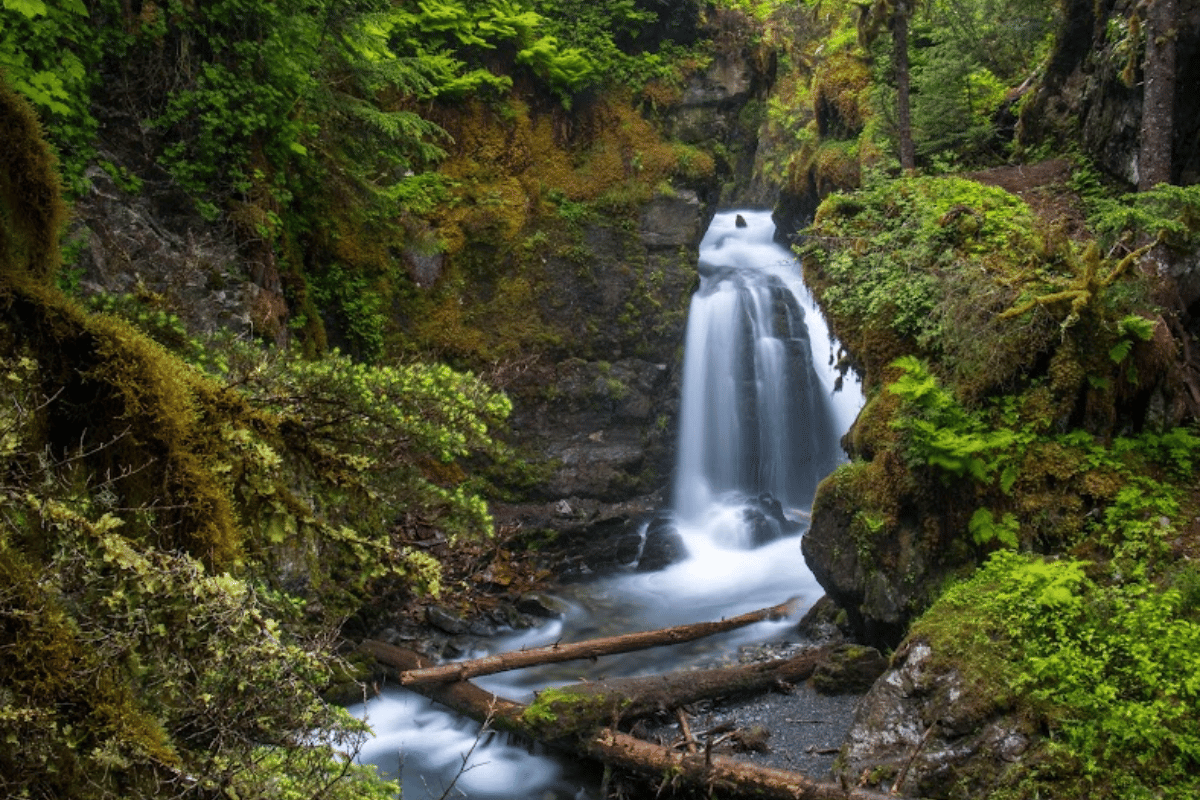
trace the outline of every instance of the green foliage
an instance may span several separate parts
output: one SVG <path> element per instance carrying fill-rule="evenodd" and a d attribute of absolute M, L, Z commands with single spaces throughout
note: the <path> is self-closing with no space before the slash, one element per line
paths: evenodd
<path fill-rule="evenodd" d="M 1154 320 L 1150 320 L 1136 315 L 1129 315 L 1118 321 L 1117 332 L 1120 339 L 1109 351 L 1109 357 L 1114 363 L 1119 364 L 1127 358 L 1136 341 L 1150 341 L 1153 337 L 1156 324 Z"/>
<path fill-rule="evenodd" d="M 364 275 L 351 273 L 341 264 L 333 263 L 313 277 L 310 285 L 313 300 L 324 314 L 336 317 L 354 353 L 366 361 L 374 361 L 382 355 L 384 350 L 384 337 L 387 321 L 385 311 L 386 296 L 378 285 L 373 285 Z"/>
<path fill-rule="evenodd" d="M 247 195 L 256 177 L 250 161 L 259 152 L 279 171 L 295 160 L 309 156 L 305 138 L 315 132 L 314 124 L 296 113 L 314 97 L 323 60 L 321 10 L 299 0 L 266 3 L 261 0 L 221 0 L 188 9 L 181 5 L 165 18 L 166 29 L 157 35 L 197 42 L 205 56 L 192 69 L 189 80 L 178 90 L 171 92 L 155 124 L 171 133 L 160 160 L 189 192 L 208 203 L 202 206 L 212 217 L 221 210 L 211 200 L 233 193 Z M 284 191 L 278 179 L 272 189 Z"/>
<path fill-rule="evenodd" d="M 1056 5 L 1030 0 L 935 0 L 913 18 L 910 34 L 913 136 L 919 154 L 952 163 L 993 160 L 1004 155 L 1003 144 L 997 140 L 997 112 L 1008 90 L 1020 84 L 1041 65 L 1051 49 L 1060 11 Z"/>
<path fill-rule="evenodd" d="M 1200 657 L 1200 626 L 1176 589 L 1158 589 L 1141 577 L 1108 584 L 1089 576 L 1086 563 L 1072 560 L 1049 561 L 1000 550 L 970 579 L 951 588 L 913 629 L 913 637 L 929 636 L 938 651 L 970 674 L 982 691 L 1012 697 L 1018 714 L 1034 715 L 1049 732 L 1015 769 L 1029 771 L 1006 781 L 1024 787 L 1013 796 L 1097 797 L 1192 796 L 1200 789 L 1200 722 L 1193 713 L 1200 696 L 1194 665 Z M 1039 775 L 1036 765 L 1052 758 L 1058 766 Z"/>
<path fill-rule="evenodd" d="M 906 448 L 916 461 L 938 468 L 955 477 L 969 477 L 982 483 L 988 483 L 1006 462 L 1000 456 L 1017 441 L 1016 435 L 1008 429 L 991 429 L 980 416 L 970 413 L 959 404 L 950 392 L 941 386 L 924 363 L 912 356 L 905 356 L 893 363 L 904 373 L 887 388 L 902 399 L 904 412 L 893 422 L 893 426 L 903 431 Z"/>
<path fill-rule="evenodd" d="M 315 362 L 288 353 L 269 353 L 248 349 L 231 362 L 227 378 L 257 407 L 279 417 L 283 442 L 257 472 L 243 474 L 252 483 L 238 490 L 246 497 L 256 494 L 271 507 L 262 524 L 269 525 L 272 513 L 295 519 L 288 525 L 314 524 L 363 554 L 362 579 L 387 568 L 388 509 L 403 509 L 413 519 L 455 535 L 485 536 L 491 533 L 491 520 L 478 483 L 466 482 L 459 461 L 469 458 L 505 458 L 505 450 L 489 436 L 510 412 L 511 402 L 475 377 L 443 366 L 415 363 L 392 366 L 367 366 L 334 352 Z M 282 497 L 273 497 L 274 487 L 296 483 L 296 478 L 315 468 L 324 485 L 312 488 L 320 494 L 310 503 L 324 510 L 310 520 Z M 401 572 L 423 565 L 415 556 L 400 567 Z M 290 469 L 298 472 L 289 482 L 283 480 Z"/>
<path fill-rule="evenodd" d="M 133 519 L 156 516 L 153 507 L 123 508 L 113 490 L 119 477 L 100 479 L 80 470 L 80 454 L 58 457 L 41 447 L 42 414 L 58 399 L 41 394 L 44 375 L 35 359 L 23 356 L 0 362 L 0 554 L 0 648 L 7 654 L 0 667 L 0 790 L 6 796 L 56 796 L 82 798 L 150 798 L 225 791 L 243 798 L 318 797 L 381 799 L 396 791 L 369 771 L 349 767 L 345 759 L 367 735 L 364 726 L 319 696 L 337 670 L 345 670 L 330 649 L 330 631 L 301 636 L 296 602 L 245 577 L 211 571 L 195 557 L 126 535 Z"/>
<path fill-rule="evenodd" d="M 99 293 L 88 298 L 88 307 L 94 312 L 118 316 L 128 321 L 158 343 L 182 356 L 198 357 L 201 347 L 190 338 L 182 321 L 177 315 L 155 305 L 146 298 L 133 293 L 119 294 Z"/>
<path fill-rule="evenodd" d="M 951 288 L 981 282 L 977 261 L 1031 248 L 1033 217 L 1023 202 L 1003 190 L 960 179 L 916 178 L 890 181 L 852 193 L 831 196 L 823 202 L 799 252 L 804 257 L 806 273 L 817 285 L 822 304 L 833 317 L 847 320 L 850 326 L 889 329 L 927 352 L 939 352 L 947 335 L 946 324 L 955 322 L 944 302 Z M 984 285 L 973 293 L 975 303 L 990 290 Z"/>
<path fill-rule="evenodd" d="M 968 410 L 931 374 L 927 365 L 912 357 L 902 357 L 892 364 L 903 372 L 887 389 L 902 400 L 891 426 L 903 433 L 897 446 L 911 463 L 935 467 L 945 479 L 969 479 L 985 489 L 996 489 L 1021 505 L 1025 492 L 1042 492 L 1040 484 L 1028 484 L 1029 454 L 1044 446 L 1061 456 L 1070 453 L 1070 461 L 1049 468 L 1058 479 L 1092 474 L 1092 486 L 1109 486 L 1108 491 L 1094 493 L 1095 508 L 1085 528 L 1076 532 L 1126 567 L 1165 555 L 1166 541 L 1184 516 L 1183 494 L 1200 456 L 1200 439 L 1191 428 L 1174 428 L 1162 432 L 1146 431 L 1132 437 L 1115 437 L 1107 447 L 1085 432 L 1054 433 L 1044 419 L 1021 420 L 1016 396 L 1001 397 L 989 410 Z M 1013 511 L 998 513 L 987 507 L 977 509 L 967 527 L 977 545 L 1018 546 L 1022 523 Z"/>
<path fill-rule="evenodd" d="M 671 30 L 664 30 L 664 39 L 636 47 L 638 36 L 642 29 L 659 22 L 659 14 L 634 0 L 616 0 L 612 2 L 596 3 L 585 0 L 534 0 L 534 6 L 545 20 L 547 33 L 571 52 L 585 56 L 596 78 L 639 88 L 651 80 L 660 79 L 673 80 L 677 74 L 673 62 L 685 52 L 670 40 Z"/>
<path fill-rule="evenodd" d="M 994 542 L 1006 547 L 1016 549 L 1019 544 L 1019 522 L 1014 514 L 1010 512 L 1005 513 L 1000 519 L 996 519 L 990 510 L 981 507 L 975 511 L 969 522 L 968 528 L 975 542 L 980 545 L 987 545 Z"/>
<path fill-rule="evenodd" d="M 559 215 L 565 220 L 573 225 L 577 225 L 590 219 L 594 214 L 594 209 L 586 203 L 573 201 L 560 190 L 552 190 L 547 193 L 548 199 L 555 204 Z"/>
<path fill-rule="evenodd" d="M 1180 250 L 1187 250 L 1194 247 L 1200 234 L 1200 184 L 1184 187 L 1165 184 L 1161 184 L 1147 191 L 1111 198 L 1093 193 L 1089 207 L 1089 219 L 1098 236 L 1107 247 L 1119 241 L 1129 246 L 1140 244 L 1139 239 L 1150 238 L 1158 240 Z"/>
<path fill-rule="evenodd" d="M 97 122 L 89 110 L 89 95 L 99 76 L 92 69 L 101 47 L 90 27 L 89 12 L 82 0 L 5 0 L 0 7 L 0 72 L 11 86 L 33 104 L 56 145 L 68 185 L 76 191 L 80 188 L 84 166 L 94 150 L 93 139 L 97 130 Z"/>
<path fill-rule="evenodd" d="M 368 17 L 367 30 L 382 37 L 387 44 L 374 50 L 417 60 L 428 70 L 427 96 L 452 98 L 508 90 L 511 86 L 511 78 L 493 72 L 483 65 L 481 54 L 506 45 L 514 48 L 514 64 L 527 66 L 537 75 L 547 81 L 551 89 L 568 105 L 573 94 L 593 78 L 592 65 L 580 49 L 560 46 L 557 36 L 542 33 L 548 24 L 541 14 L 523 0 L 488 0 L 484 2 L 464 2 L 460 0 L 432 0 L 412 8 L 396 5 Z"/>

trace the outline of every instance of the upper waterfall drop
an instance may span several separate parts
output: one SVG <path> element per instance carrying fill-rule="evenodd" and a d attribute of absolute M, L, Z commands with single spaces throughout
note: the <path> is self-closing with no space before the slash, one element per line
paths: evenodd
<path fill-rule="evenodd" d="M 673 509 L 682 521 L 695 520 L 722 497 L 735 502 L 769 493 L 788 513 L 810 508 L 817 483 L 840 461 L 838 416 L 830 400 L 834 384 L 831 370 L 819 375 L 809 324 L 814 313 L 794 255 L 774 241 L 774 226 L 769 212 L 740 211 L 717 214 L 701 243 L 699 260 L 700 286 L 692 298 L 687 325 Z M 827 339 L 822 319 L 819 328 Z"/>

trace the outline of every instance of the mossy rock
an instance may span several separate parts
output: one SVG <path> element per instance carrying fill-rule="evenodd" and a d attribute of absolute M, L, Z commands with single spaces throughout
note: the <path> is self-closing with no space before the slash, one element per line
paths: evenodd
<path fill-rule="evenodd" d="M 866 692 L 888 667 L 888 661 L 876 648 L 853 644 L 845 644 L 834 649 L 827 658 L 817 665 L 811 679 L 812 688 L 824 695 L 858 694 Z"/>

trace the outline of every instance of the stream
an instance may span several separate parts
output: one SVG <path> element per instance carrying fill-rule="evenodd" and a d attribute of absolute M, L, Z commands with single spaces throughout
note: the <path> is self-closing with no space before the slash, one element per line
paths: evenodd
<path fill-rule="evenodd" d="M 796 640 L 795 621 L 823 592 L 805 565 L 799 546 L 817 482 L 844 458 L 838 443 L 862 406 L 861 388 L 851 372 L 841 379 L 835 365 L 838 347 L 802 281 L 799 264 L 789 250 L 773 241 L 774 227 L 769 211 L 742 210 L 717 213 L 699 248 L 700 285 L 691 302 L 687 328 L 676 469 L 671 504 L 674 525 L 688 552 L 686 559 L 658 572 L 623 574 L 563 588 L 561 596 L 573 609 L 566 617 L 539 628 L 485 642 L 490 653 L 729 617 L 798 597 L 797 616 L 690 643 L 586 661 L 530 668 L 474 680 L 482 688 L 515 701 L 530 702 L 533 690 L 589 679 L 650 674 L 720 660 L 745 645 Z M 453 783 L 452 795 L 488 800 L 598 798 L 599 778 L 588 767 L 487 734 L 479 737 L 479 726 L 402 689 L 386 687 L 379 697 L 349 709 L 375 730 L 358 756 L 390 776 L 401 773 L 405 800 L 438 800 Z"/>

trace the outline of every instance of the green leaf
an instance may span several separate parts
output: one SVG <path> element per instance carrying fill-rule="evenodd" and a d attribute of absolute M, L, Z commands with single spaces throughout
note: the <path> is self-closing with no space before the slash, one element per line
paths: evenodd
<path fill-rule="evenodd" d="M 15 11 L 30 19 L 47 14 L 47 9 L 43 0 L 3 0 L 3 5 L 6 10 Z M 80 3 L 82 0 L 73 0 L 74 3 Z"/>

